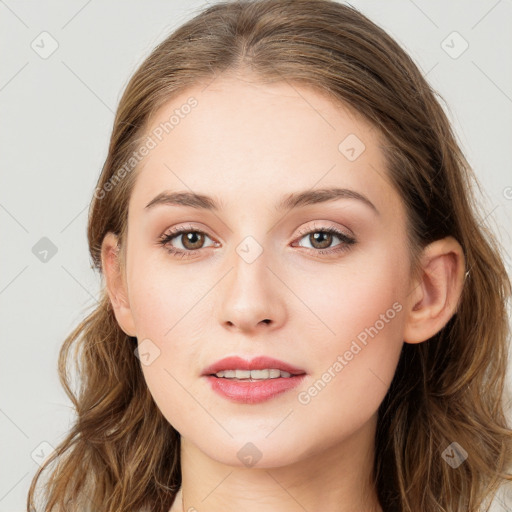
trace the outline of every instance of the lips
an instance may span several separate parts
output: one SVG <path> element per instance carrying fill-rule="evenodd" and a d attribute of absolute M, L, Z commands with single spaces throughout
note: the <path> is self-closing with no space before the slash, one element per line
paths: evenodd
<path fill-rule="evenodd" d="M 288 372 L 293 375 L 301 375 L 307 373 L 302 369 L 298 368 L 280 360 L 264 356 L 260 356 L 248 361 L 237 356 L 230 356 L 222 359 L 205 368 L 201 374 L 203 376 L 213 375 L 223 370 L 252 370 L 275 369 Z"/>

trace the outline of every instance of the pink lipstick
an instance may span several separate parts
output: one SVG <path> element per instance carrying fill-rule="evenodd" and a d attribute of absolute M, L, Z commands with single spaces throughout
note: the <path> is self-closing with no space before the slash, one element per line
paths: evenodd
<path fill-rule="evenodd" d="M 306 375 L 305 371 L 292 365 L 276 359 L 264 356 L 259 356 L 249 361 L 238 357 L 228 357 L 220 360 L 204 369 L 201 375 L 208 380 L 213 390 L 222 396 L 237 403 L 254 404 L 268 400 L 296 387 L 302 382 Z"/>

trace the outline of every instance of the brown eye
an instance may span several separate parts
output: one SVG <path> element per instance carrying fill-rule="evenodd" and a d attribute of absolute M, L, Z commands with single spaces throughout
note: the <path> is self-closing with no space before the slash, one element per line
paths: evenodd
<path fill-rule="evenodd" d="M 350 246 L 356 244 L 356 239 L 333 227 L 329 226 L 324 228 L 315 228 L 301 232 L 302 237 L 299 240 L 299 246 L 305 248 L 310 252 L 322 255 L 333 254 L 347 250 Z M 303 239 L 307 241 L 309 247 L 300 243 Z M 338 243 L 335 243 L 337 239 Z"/>
<path fill-rule="evenodd" d="M 322 231 L 317 231 L 309 235 L 309 240 L 313 247 L 317 249 L 324 249 L 329 247 L 332 242 L 333 234 Z"/>
<path fill-rule="evenodd" d="M 186 232 L 181 234 L 181 241 L 185 249 L 191 250 L 200 249 L 204 241 L 204 234 L 200 232 L 196 231 Z"/>
<path fill-rule="evenodd" d="M 171 231 L 161 236 L 158 243 L 166 248 L 167 251 L 173 255 L 183 258 L 195 255 L 197 251 L 205 247 L 214 246 L 215 244 L 207 234 L 199 230 L 190 227 L 187 229 L 183 227 L 183 228 L 172 229 Z M 205 245 L 205 240 L 207 239 L 211 240 L 210 245 Z"/>

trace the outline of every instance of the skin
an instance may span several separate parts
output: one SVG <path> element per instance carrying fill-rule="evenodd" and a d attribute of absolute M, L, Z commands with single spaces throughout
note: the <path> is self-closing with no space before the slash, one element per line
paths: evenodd
<path fill-rule="evenodd" d="M 322 509 L 329 512 L 381 511 L 371 479 L 377 412 L 392 380 L 403 344 L 425 342 L 443 327 L 454 312 L 463 284 L 464 260 L 460 246 L 451 236 L 427 246 L 421 257 L 422 272 L 414 279 L 406 239 L 406 213 L 402 200 L 386 176 L 379 132 L 355 112 L 308 87 L 283 83 L 263 85 L 247 74 L 232 73 L 216 78 L 211 85 L 198 84 L 170 100 L 152 118 L 148 134 L 193 95 L 199 103 L 145 158 L 138 172 L 129 207 L 125 273 L 120 270 L 114 234 L 109 233 L 103 241 L 102 256 L 107 288 L 120 326 L 127 334 L 152 343 L 160 352 L 154 361 L 141 367 L 151 394 L 165 417 L 181 435 L 182 489 L 171 510 L 245 511 L 278 510 L 285 512 Z M 260 404 L 236 404 L 214 393 L 200 372 L 214 362 L 229 355 L 275 357 L 305 370 L 308 374 L 299 387 Z M 350 362 L 306 404 L 298 402 L 299 393 L 307 392 L 351 345 L 358 335 L 394 306 L 401 308 Z M 354 190 L 371 200 L 378 213 L 358 199 L 345 198 L 279 212 L 274 209 L 279 200 L 293 192 L 334 186 Z M 207 233 L 204 242 L 191 258 L 174 257 L 157 240 L 175 226 Z M 217 212 L 172 205 L 145 206 L 162 191 L 192 191 L 221 199 L 223 207 Z M 332 226 L 356 238 L 356 243 L 348 246 L 334 235 L 326 250 L 345 245 L 343 252 L 319 255 L 319 244 L 304 234 Z M 348 134 L 356 134 L 366 149 L 352 162 L 337 148 Z M 239 254 L 236 247 L 251 235 L 264 250 L 250 265 Z M 254 466 L 246 466 L 236 455 L 250 441 L 262 454 Z M 190 246 L 181 234 L 168 244 L 185 251 Z"/>

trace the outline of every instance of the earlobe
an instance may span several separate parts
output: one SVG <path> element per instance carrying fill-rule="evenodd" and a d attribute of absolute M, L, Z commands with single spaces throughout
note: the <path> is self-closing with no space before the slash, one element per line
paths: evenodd
<path fill-rule="evenodd" d="M 463 289 L 465 269 L 465 260 L 462 248 L 452 236 L 431 243 L 424 249 L 421 259 L 421 268 L 418 280 L 414 283 L 408 298 L 407 315 L 404 331 L 404 341 L 408 343 L 419 343 L 432 337 L 446 325 L 455 312 Z"/>
<path fill-rule="evenodd" d="M 102 265 L 102 269 L 105 280 L 105 284 L 108 295 L 118 323 L 122 330 L 129 336 L 136 336 L 133 318 L 128 298 L 127 288 L 120 264 L 118 238 L 114 233 L 110 232 L 105 235 L 102 244 L 101 255 Z"/>

